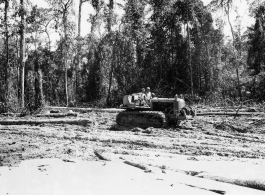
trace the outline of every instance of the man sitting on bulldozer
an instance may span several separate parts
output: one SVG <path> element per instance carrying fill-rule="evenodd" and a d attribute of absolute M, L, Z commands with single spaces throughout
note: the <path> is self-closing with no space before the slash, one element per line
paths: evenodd
<path fill-rule="evenodd" d="M 155 94 L 150 91 L 150 87 L 147 87 L 146 94 L 147 105 L 148 103 L 149 107 L 151 102 L 150 100 L 155 97 Z"/>
<path fill-rule="evenodd" d="M 126 105 L 129 107 L 141 106 L 145 107 L 148 106 L 147 103 L 146 95 L 145 90 L 145 88 L 142 88 L 142 91 L 138 93 L 132 93 L 134 94 L 124 96 L 123 101 L 123 106 Z"/>
<path fill-rule="evenodd" d="M 146 91 L 145 93 L 145 88 L 142 88 L 142 90 L 139 94 L 138 92 L 139 104 L 141 106 L 145 106 L 147 103 L 146 99 L 147 101 Z"/>

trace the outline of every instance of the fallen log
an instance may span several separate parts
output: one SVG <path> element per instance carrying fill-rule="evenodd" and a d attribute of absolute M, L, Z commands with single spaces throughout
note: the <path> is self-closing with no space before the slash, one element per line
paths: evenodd
<path fill-rule="evenodd" d="M 265 113 L 263 112 L 237 112 L 239 113 L 235 112 L 204 112 L 203 113 L 199 113 L 195 114 L 198 116 L 213 115 L 220 115 L 235 116 L 245 116 L 260 115 L 265 115 Z"/>
<path fill-rule="evenodd" d="M 20 120 L 8 120 L 0 121 L 0 125 L 37 125 L 50 123 L 51 124 L 71 124 L 82 125 L 86 125 L 91 123 L 91 121 L 87 119 L 47 119 L 33 120 L 27 119 L 29 120 L 22 120 L 18 119 Z"/>
<path fill-rule="evenodd" d="M 124 109 L 112 108 L 107 108 L 103 109 L 97 108 L 87 108 L 71 107 L 45 107 L 44 109 L 45 111 L 54 110 L 58 110 L 65 113 L 65 112 L 69 112 L 67 111 L 72 110 L 74 112 L 79 112 L 83 113 L 90 112 L 102 112 L 113 113 L 117 113 L 123 111 L 124 111 Z"/>
<path fill-rule="evenodd" d="M 213 108 L 214 109 L 198 109 L 197 113 L 198 111 L 198 113 L 209 112 L 236 112 L 238 109 L 224 109 L 226 108 L 221 109 L 217 109 Z M 240 112 L 258 112 L 257 109 L 253 109 L 249 108 L 250 109 L 239 109 L 239 111 Z"/>
<path fill-rule="evenodd" d="M 209 189 L 196 186 L 188 184 L 183 183 L 185 184 L 183 185 L 186 185 L 190 187 L 201 189 L 214 192 L 218 194 L 224 194 L 227 192 L 222 190 Z"/>
<path fill-rule="evenodd" d="M 1 113 L 0 115 L 5 116 L 9 116 L 13 117 L 20 116 L 22 114 L 20 113 Z"/>
<path fill-rule="evenodd" d="M 197 177 L 212 180 L 220 182 L 228 183 L 241 186 L 265 191 L 265 182 L 264 180 L 256 179 L 250 179 L 236 178 L 232 178 L 221 176 L 208 174 L 206 173 L 202 173 L 204 174 L 199 174 L 194 177 Z"/>
<path fill-rule="evenodd" d="M 55 118 L 66 117 L 71 116 L 76 117 L 79 115 L 76 113 L 52 113 L 50 114 L 38 114 L 35 116 L 40 117 L 51 117 Z"/>
<path fill-rule="evenodd" d="M 147 171 L 149 170 L 149 168 L 141 164 L 128 161 L 124 161 L 124 163 L 130 165 L 141 169 Z"/>
<path fill-rule="evenodd" d="M 104 157 L 102 153 L 96 150 L 94 150 L 94 154 L 101 160 L 110 161 L 112 161 L 106 157 Z"/>
<path fill-rule="evenodd" d="M 213 109 L 232 109 L 237 110 L 238 108 L 243 109 L 257 109 L 254 107 L 243 106 L 237 105 L 239 106 L 231 106 L 217 107 L 213 107 Z M 207 109 L 206 107 L 205 109 Z"/>

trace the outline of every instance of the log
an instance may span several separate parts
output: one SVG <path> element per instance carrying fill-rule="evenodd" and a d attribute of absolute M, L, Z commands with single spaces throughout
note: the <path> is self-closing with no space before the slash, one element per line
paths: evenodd
<path fill-rule="evenodd" d="M 218 194 L 224 194 L 227 192 L 222 190 L 209 189 L 196 186 L 187 184 L 183 184 L 186 185 L 187 185 L 187 186 L 200 189 L 214 192 Z"/>
<path fill-rule="evenodd" d="M 69 112 L 67 111 L 71 110 L 75 112 L 80 112 L 84 113 L 89 112 L 102 112 L 113 113 L 117 113 L 123 111 L 124 111 L 124 109 L 112 108 L 101 109 L 99 108 L 86 108 L 70 107 L 45 107 L 44 110 L 59 110 L 63 112 Z"/>
<path fill-rule="evenodd" d="M 232 109 L 237 110 L 238 108 L 243 109 L 257 109 L 254 107 L 243 106 L 237 105 L 239 106 L 233 106 L 219 107 L 213 107 L 213 109 Z M 205 109 L 207 109 L 206 107 Z"/>
<path fill-rule="evenodd" d="M 9 116 L 13 117 L 20 116 L 22 114 L 20 113 L 4 113 L 0 114 L 0 115 L 5 116 Z"/>
<path fill-rule="evenodd" d="M 220 109 L 216 109 L 212 108 L 214 109 L 198 109 L 197 113 L 206 112 L 236 112 L 238 109 L 224 109 L 226 108 Z M 239 111 L 240 112 L 258 112 L 256 111 L 258 110 L 254 109 L 248 108 L 250 109 L 239 109 Z"/>
<path fill-rule="evenodd" d="M 101 160 L 110 161 L 112 161 L 106 157 L 104 157 L 102 153 L 96 150 L 94 150 L 94 154 Z"/>
<path fill-rule="evenodd" d="M 141 164 L 128 161 L 124 161 L 124 163 L 130 165 L 141 169 L 147 171 L 149 170 L 148 167 L 145 166 Z"/>
<path fill-rule="evenodd" d="M 235 112 L 204 112 L 202 113 L 196 113 L 196 116 L 200 116 L 213 115 L 220 115 L 235 116 L 245 116 L 260 115 L 265 115 L 265 113 L 263 112 L 237 112 L 239 113 Z"/>
<path fill-rule="evenodd" d="M 241 186 L 265 191 L 265 181 L 257 179 L 258 180 L 251 179 L 235 178 L 231 178 L 222 176 L 207 174 L 208 173 L 203 173 L 201 176 L 200 174 L 195 176 L 196 177 L 212 180 L 220 182 L 229 183 L 234 185 L 238 185 Z"/>
<path fill-rule="evenodd" d="M 66 117 L 71 116 L 76 117 L 79 115 L 76 113 L 53 113 L 51 114 L 38 114 L 35 116 L 40 117 L 51 117 L 55 118 Z"/>
<path fill-rule="evenodd" d="M 86 125 L 91 123 L 91 121 L 87 119 L 47 119 L 33 120 L 27 119 L 29 120 L 8 120 L 0 121 L 0 125 L 37 125 L 49 123 L 50 124 L 71 124 L 82 125 Z"/>

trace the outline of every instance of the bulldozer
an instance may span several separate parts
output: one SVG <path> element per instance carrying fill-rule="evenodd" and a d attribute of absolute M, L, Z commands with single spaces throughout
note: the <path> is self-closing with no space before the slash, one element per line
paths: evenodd
<path fill-rule="evenodd" d="M 139 94 L 134 94 L 130 95 L 125 95 L 123 98 L 123 103 L 121 108 L 126 109 L 119 113 L 116 118 L 116 123 L 121 126 L 134 127 L 146 128 L 150 127 L 159 128 L 164 128 L 170 125 L 179 126 L 182 121 L 186 120 L 195 116 L 196 114 L 194 110 L 190 107 L 185 105 L 185 100 L 177 95 L 173 98 L 159 98 L 155 97 L 149 100 L 141 99 Z"/>

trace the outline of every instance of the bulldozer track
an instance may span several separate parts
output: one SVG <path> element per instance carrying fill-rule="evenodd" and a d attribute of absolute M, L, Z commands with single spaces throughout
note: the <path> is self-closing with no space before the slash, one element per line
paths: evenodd
<path fill-rule="evenodd" d="M 138 127 L 144 128 L 153 127 L 157 128 L 166 127 L 167 125 L 167 119 L 164 113 L 163 112 L 151 111 L 125 111 L 121 112 L 117 115 L 116 120 L 117 124 L 121 126 Z"/>

